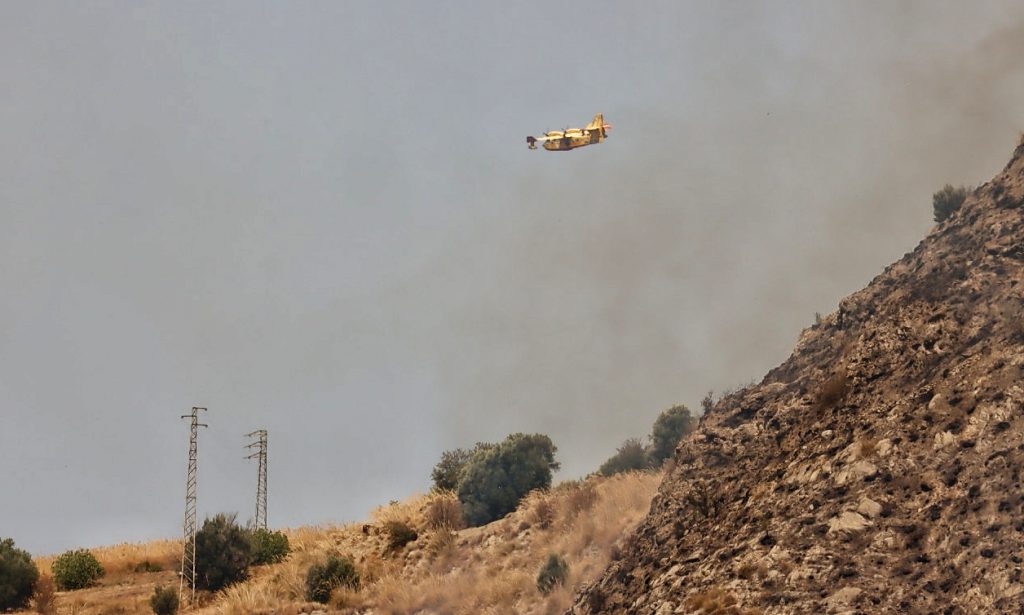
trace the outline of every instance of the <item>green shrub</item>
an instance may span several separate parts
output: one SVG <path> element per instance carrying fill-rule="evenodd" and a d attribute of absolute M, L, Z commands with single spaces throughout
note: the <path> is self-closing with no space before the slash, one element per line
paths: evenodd
<path fill-rule="evenodd" d="M 555 553 L 551 553 L 545 563 L 541 568 L 538 574 L 537 581 L 537 587 L 542 594 L 547 595 L 559 585 L 564 585 L 567 579 L 569 571 L 569 567 L 565 559 Z"/>
<path fill-rule="evenodd" d="M 639 438 L 629 438 L 618 448 L 616 453 L 599 467 L 599 473 L 606 477 L 623 472 L 650 469 L 650 462 L 647 449 Z"/>
<path fill-rule="evenodd" d="M 92 585 L 106 573 L 103 568 L 93 554 L 86 548 L 73 551 L 68 551 L 59 556 L 52 565 L 52 572 L 58 589 L 64 591 L 82 589 Z"/>
<path fill-rule="evenodd" d="M 254 565 L 277 563 L 283 560 L 290 553 L 290 546 L 287 536 L 281 532 L 259 528 L 252 532 L 250 538 Z"/>
<path fill-rule="evenodd" d="M 360 574 L 350 558 L 331 555 L 324 564 L 316 564 L 309 569 L 307 576 L 307 599 L 313 601 L 326 604 L 330 599 L 332 591 L 336 588 L 342 586 L 358 590 L 360 585 Z"/>
<path fill-rule="evenodd" d="M 935 222 L 942 222 L 960 208 L 965 200 L 967 195 L 967 188 L 963 186 L 955 187 L 947 183 L 944 187 L 933 195 L 933 210 Z"/>
<path fill-rule="evenodd" d="M 477 451 L 461 471 L 457 491 L 467 523 L 472 526 L 482 525 L 502 517 L 513 511 L 524 496 L 534 489 L 545 489 L 550 486 L 552 474 L 560 466 L 555 460 L 556 448 L 548 436 L 539 434 L 530 435 L 519 433 L 508 436 L 502 443 Z"/>
<path fill-rule="evenodd" d="M 173 615 L 178 611 L 179 605 L 179 599 L 178 592 L 172 587 L 163 587 L 158 585 L 155 589 L 153 594 L 150 598 L 149 603 L 153 611 L 157 615 Z"/>
<path fill-rule="evenodd" d="M 33 589 L 39 577 L 39 572 L 28 552 L 15 548 L 13 539 L 0 539 L 0 610 L 13 609 L 18 609 L 26 606 L 33 593 Z"/>
<path fill-rule="evenodd" d="M 651 438 L 651 444 L 648 452 L 651 465 L 655 467 L 660 467 L 664 461 L 673 455 L 676 447 L 681 438 L 692 431 L 695 426 L 695 422 L 688 408 L 684 405 L 680 404 L 663 411 L 657 418 L 652 428 Z"/>
<path fill-rule="evenodd" d="M 388 537 L 388 552 L 394 552 L 400 550 L 408 543 L 414 541 L 418 538 L 418 533 L 410 525 L 401 521 L 394 520 L 384 523 L 384 530 Z"/>
<path fill-rule="evenodd" d="M 252 547 L 249 533 L 237 524 L 235 514 L 219 514 L 205 520 L 196 535 L 196 589 L 215 591 L 247 578 L 249 567 L 252 563 Z"/>

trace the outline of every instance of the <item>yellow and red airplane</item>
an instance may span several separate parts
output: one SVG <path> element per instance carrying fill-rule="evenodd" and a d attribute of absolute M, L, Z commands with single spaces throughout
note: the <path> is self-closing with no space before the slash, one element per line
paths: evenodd
<path fill-rule="evenodd" d="M 547 132 L 541 137 L 528 136 L 526 140 L 530 149 L 537 149 L 537 143 L 542 143 L 543 148 L 550 151 L 568 151 L 576 148 L 603 142 L 607 137 L 607 133 L 612 129 L 612 125 L 604 122 L 603 114 L 597 114 L 589 125 L 584 128 L 567 128 L 562 131 L 553 131 Z"/>

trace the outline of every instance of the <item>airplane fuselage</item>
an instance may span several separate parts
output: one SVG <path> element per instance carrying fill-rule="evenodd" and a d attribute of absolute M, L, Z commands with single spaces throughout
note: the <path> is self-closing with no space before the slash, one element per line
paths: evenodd
<path fill-rule="evenodd" d="M 542 145 L 546 150 L 553 151 L 568 151 L 576 148 L 598 143 L 602 142 L 604 139 L 598 130 L 591 131 L 580 129 L 571 129 L 567 131 L 550 132 L 546 134 L 548 140 L 544 141 Z"/>
<path fill-rule="evenodd" d="M 548 131 L 541 137 L 528 136 L 526 140 L 530 149 L 536 149 L 539 142 L 547 151 L 568 151 L 576 148 L 603 142 L 607 137 L 607 133 L 611 129 L 611 125 L 604 122 L 603 114 L 598 114 L 585 128 L 568 128 L 562 131 Z"/>

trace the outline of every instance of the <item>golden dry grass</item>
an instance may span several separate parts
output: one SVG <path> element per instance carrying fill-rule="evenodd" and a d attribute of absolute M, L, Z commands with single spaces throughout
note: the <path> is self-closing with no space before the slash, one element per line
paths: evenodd
<path fill-rule="evenodd" d="M 115 545 L 89 549 L 104 568 L 106 574 L 105 578 L 117 578 L 127 574 L 134 574 L 135 568 L 146 561 L 165 570 L 176 570 L 179 565 L 182 547 L 181 540 L 161 540 L 144 543 L 123 543 Z M 53 563 L 60 554 L 33 558 L 40 572 L 50 573 Z"/>
<path fill-rule="evenodd" d="M 762 615 L 762 610 L 755 608 L 742 608 L 734 596 L 720 588 L 714 587 L 702 592 L 694 593 L 687 597 L 683 605 L 695 615 Z"/>
<path fill-rule="evenodd" d="M 540 615 L 560 613 L 569 606 L 576 588 L 595 578 L 607 565 L 612 552 L 647 512 L 662 475 L 652 473 L 631 473 L 564 483 L 546 492 L 532 492 L 514 513 L 487 526 L 458 530 L 450 526 L 452 494 L 420 495 L 376 509 L 369 524 L 331 525 L 285 529 L 292 551 L 283 563 L 253 568 L 251 579 L 214 594 L 201 596 L 200 605 L 184 612 L 208 615 L 292 615 L 311 612 L 320 606 L 305 600 L 306 574 L 311 566 L 332 554 L 352 557 L 361 575 L 361 590 L 338 590 L 332 595 L 331 612 L 348 613 L 370 608 L 378 615 L 411 613 L 465 615 L 507 614 Z M 180 541 L 161 541 L 91 549 L 108 573 L 96 588 L 57 594 L 56 612 L 62 615 L 108 615 L 149 612 L 148 600 L 157 584 L 176 586 Z M 537 572 L 550 553 L 559 553 L 570 565 L 567 583 L 544 597 L 536 587 Z M 389 553 L 384 525 L 395 520 L 416 528 L 420 538 L 396 552 Z M 145 560 L 163 567 L 162 572 L 134 572 Z M 55 557 L 36 558 L 41 571 L 48 572 Z"/>
<path fill-rule="evenodd" d="M 163 540 L 144 543 L 126 543 L 89 549 L 104 568 L 105 574 L 95 587 L 71 592 L 58 592 L 49 611 L 61 615 L 112 615 L 142 613 L 150 612 L 148 600 L 157 584 L 178 586 L 177 570 L 180 562 L 181 542 L 177 540 Z M 58 555 L 34 557 L 35 564 L 43 575 L 52 575 L 52 565 Z M 38 609 L 29 613 L 41 613 Z"/>
<path fill-rule="evenodd" d="M 301 528 L 287 531 L 294 551 L 284 563 L 260 568 L 250 580 L 217 594 L 212 604 L 198 612 L 210 615 L 228 615 L 301 612 L 313 607 L 304 601 L 305 574 L 311 565 L 331 553 L 350 556 L 360 570 L 363 585 L 359 591 L 337 590 L 332 597 L 332 608 L 345 612 L 368 608 L 381 615 L 396 615 L 417 612 L 459 615 L 519 613 L 537 615 L 560 613 L 570 605 L 573 593 L 580 585 L 595 578 L 607 565 L 614 545 L 644 517 L 661 479 L 661 474 L 632 473 L 567 483 L 546 492 L 531 493 L 516 512 L 487 526 L 456 531 L 445 527 L 434 529 L 437 520 L 429 512 L 437 496 L 418 496 L 374 510 L 371 526 L 355 525 Z M 536 575 L 549 553 L 559 553 L 570 563 L 568 583 L 544 597 L 536 587 Z M 391 520 L 410 524 L 421 537 L 395 554 L 387 554 L 387 536 L 379 529 Z M 537 524 L 536 510 L 545 509 L 550 522 Z"/>
<path fill-rule="evenodd" d="M 821 384 L 816 397 L 816 406 L 819 411 L 828 409 L 833 407 L 845 399 L 849 391 L 849 381 L 845 367 L 842 367 Z"/>
<path fill-rule="evenodd" d="M 878 442 L 878 438 L 868 435 L 864 435 L 857 441 L 854 453 L 855 459 L 866 459 L 871 457 L 875 452 Z"/>

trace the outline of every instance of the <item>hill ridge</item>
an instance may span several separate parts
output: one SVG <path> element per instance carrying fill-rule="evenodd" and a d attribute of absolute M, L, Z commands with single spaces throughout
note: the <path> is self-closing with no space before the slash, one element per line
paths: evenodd
<path fill-rule="evenodd" d="M 1019 612 L 1024 603 L 1021 559 L 1014 551 L 1024 532 L 1024 500 L 1019 469 L 1024 466 L 1024 390 L 1020 384 L 1024 363 L 1024 139 L 997 177 L 973 190 L 960 209 L 861 290 L 840 301 L 839 309 L 802 333 L 791 356 L 756 384 L 725 397 L 703 418 L 697 431 L 680 445 L 648 515 L 602 577 L 580 592 L 569 612 L 647 614 L 756 612 L 771 613 L 966 613 Z"/>

